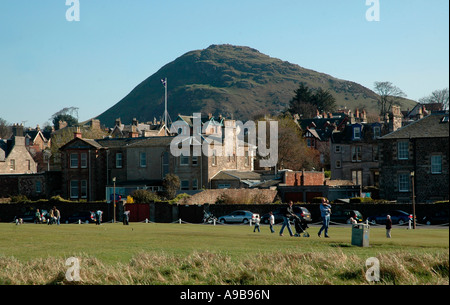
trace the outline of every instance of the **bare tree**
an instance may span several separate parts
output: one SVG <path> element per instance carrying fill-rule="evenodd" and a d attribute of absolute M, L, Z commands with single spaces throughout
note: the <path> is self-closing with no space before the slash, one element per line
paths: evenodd
<path fill-rule="evenodd" d="M 425 104 L 438 103 L 442 105 L 442 109 L 444 110 L 448 110 L 449 108 L 449 88 L 445 88 L 445 89 L 433 91 L 429 96 L 422 98 L 419 101 L 420 103 Z"/>
<path fill-rule="evenodd" d="M 379 95 L 378 104 L 380 110 L 380 114 L 383 119 L 387 113 L 390 112 L 393 105 L 399 105 L 399 99 L 407 96 L 402 90 L 395 86 L 390 82 L 375 82 L 375 86 L 374 91 Z"/>
<path fill-rule="evenodd" d="M 1 118 L 0 119 L 0 139 L 8 139 L 12 134 L 9 126 L 8 125 L 7 121 Z"/>

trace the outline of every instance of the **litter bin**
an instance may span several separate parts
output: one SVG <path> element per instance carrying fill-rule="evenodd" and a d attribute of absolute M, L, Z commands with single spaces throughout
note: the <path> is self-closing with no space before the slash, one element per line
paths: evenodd
<path fill-rule="evenodd" d="M 351 244 L 356 246 L 365 247 L 369 247 L 369 226 L 370 225 L 361 223 L 362 224 L 356 224 L 352 225 L 352 239 Z"/>

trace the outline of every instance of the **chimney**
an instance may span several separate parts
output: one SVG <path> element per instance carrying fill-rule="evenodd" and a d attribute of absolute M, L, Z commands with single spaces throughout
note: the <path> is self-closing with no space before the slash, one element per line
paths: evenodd
<path fill-rule="evenodd" d="M 76 131 L 74 133 L 74 139 L 79 138 L 81 139 L 82 138 L 82 134 L 79 127 L 76 127 Z"/>
<path fill-rule="evenodd" d="M 24 135 L 24 128 L 22 124 L 14 124 L 12 128 L 13 136 L 16 137 L 23 137 Z"/>
<path fill-rule="evenodd" d="M 139 137 L 139 134 L 137 130 L 137 127 L 133 124 L 131 127 L 130 137 L 133 138 L 135 138 Z"/>
<path fill-rule="evenodd" d="M 137 126 L 138 124 L 138 120 L 135 118 L 133 118 L 132 123 L 132 125 Z"/>
<path fill-rule="evenodd" d="M 389 128 L 389 132 L 393 132 L 397 130 L 402 127 L 402 117 L 401 113 L 400 108 L 399 106 L 392 106 L 392 110 L 390 114 L 389 112 L 389 122 L 388 124 Z"/>
<path fill-rule="evenodd" d="M 115 121 L 115 126 L 120 126 L 121 124 L 121 119 L 119 118 L 118 117 Z"/>

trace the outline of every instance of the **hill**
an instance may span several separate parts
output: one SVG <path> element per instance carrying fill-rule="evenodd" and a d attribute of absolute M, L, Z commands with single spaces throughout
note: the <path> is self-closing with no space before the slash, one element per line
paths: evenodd
<path fill-rule="evenodd" d="M 244 121 L 251 119 L 257 114 L 276 114 L 285 110 L 300 82 L 304 82 L 311 88 L 321 88 L 330 90 L 336 99 L 338 107 L 366 109 L 369 113 L 376 112 L 377 106 L 376 102 L 377 96 L 374 92 L 354 82 L 341 80 L 326 74 L 303 68 L 298 65 L 267 56 L 254 49 L 247 47 L 228 45 L 212 45 L 206 49 L 192 51 L 185 54 L 163 67 L 132 90 L 126 97 L 97 117 L 104 124 L 110 127 L 114 124 L 114 120 L 120 117 L 123 122 L 130 122 L 134 117 L 140 121 L 150 121 L 154 118 L 160 119 L 164 112 L 164 88 L 161 83 L 162 78 L 168 77 L 168 112 L 173 119 L 179 114 L 189 115 L 195 112 L 201 112 L 205 114 L 221 115 Z M 403 100 L 402 109 L 411 109 L 415 105 L 415 101 Z"/>

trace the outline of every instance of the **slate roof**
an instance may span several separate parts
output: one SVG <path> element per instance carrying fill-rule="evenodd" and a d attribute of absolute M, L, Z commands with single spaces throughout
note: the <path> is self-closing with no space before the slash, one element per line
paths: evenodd
<path fill-rule="evenodd" d="M 448 111 L 444 112 L 437 112 L 427 116 L 417 121 L 415 121 L 399 129 L 380 138 L 381 140 L 398 139 L 423 138 L 440 138 L 449 137 Z M 447 118 L 445 123 L 444 118 Z"/>

